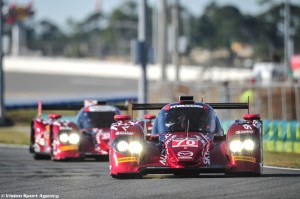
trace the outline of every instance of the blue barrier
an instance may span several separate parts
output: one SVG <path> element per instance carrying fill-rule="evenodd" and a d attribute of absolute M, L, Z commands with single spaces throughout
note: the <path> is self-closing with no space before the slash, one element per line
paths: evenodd
<path fill-rule="evenodd" d="M 5 103 L 5 106 L 6 110 L 28 109 L 37 108 L 38 104 L 38 101 L 36 101 L 22 102 L 20 99 L 20 102 L 9 103 Z M 44 105 L 54 106 L 57 105 L 63 106 L 64 105 L 77 105 L 82 104 L 85 99 L 86 98 L 81 98 L 83 99 L 72 99 L 68 100 L 64 99 L 63 101 L 61 100 L 44 100 L 42 101 Z M 89 98 L 91 100 L 105 101 L 109 103 L 121 103 L 127 101 L 134 100 L 132 101 L 137 101 L 137 96 L 123 96 L 119 97 L 109 97 Z"/>

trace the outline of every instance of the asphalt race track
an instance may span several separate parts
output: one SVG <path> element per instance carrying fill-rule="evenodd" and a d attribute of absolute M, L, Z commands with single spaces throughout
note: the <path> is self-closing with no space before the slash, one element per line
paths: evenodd
<path fill-rule="evenodd" d="M 62 100 L 70 98 L 76 99 L 81 97 L 92 98 L 104 96 L 112 97 L 118 95 L 137 95 L 137 80 L 132 79 L 120 78 L 100 77 L 78 76 L 70 76 L 61 74 L 59 75 L 44 74 L 24 73 L 17 73 L 5 72 L 5 97 L 7 102 L 20 102 L 33 101 L 35 102 L 40 99 L 45 100 Z"/>
<path fill-rule="evenodd" d="M 264 174 L 260 177 L 229 177 L 222 174 L 202 174 L 198 177 L 175 177 L 172 175 L 150 175 L 146 176 L 142 179 L 132 179 L 122 180 L 114 179 L 109 176 L 109 169 L 107 160 L 98 162 L 93 160 L 64 162 L 53 162 L 49 160 L 33 160 L 32 156 L 26 148 L 10 148 L 1 146 L 0 151 L 0 198 L 13 198 L 13 196 L 20 198 L 25 198 L 30 196 L 33 198 L 53 198 L 57 197 L 62 198 L 102 198 L 106 199 L 121 198 L 141 198 L 145 199 L 170 198 L 262 198 L 299 198 L 300 192 L 300 170 L 291 170 L 264 168 Z"/>

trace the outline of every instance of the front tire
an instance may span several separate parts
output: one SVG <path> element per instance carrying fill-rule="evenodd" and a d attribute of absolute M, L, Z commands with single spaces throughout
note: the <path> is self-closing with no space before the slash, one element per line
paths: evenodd
<path fill-rule="evenodd" d="M 138 174 L 111 174 L 111 177 L 117 179 L 138 179 L 142 178 L 142 175 Z"/>
<path fill-rule="evenodd" d="M 49 157 L 45 155 L 37 154 L 35 153 L 33 157 L 35 161 L 36 160 L 48 160 L 49 158 Z"/>

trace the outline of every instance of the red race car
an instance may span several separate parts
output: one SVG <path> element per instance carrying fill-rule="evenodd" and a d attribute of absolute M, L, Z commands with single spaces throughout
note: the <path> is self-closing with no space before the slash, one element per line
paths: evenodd
<path fill-rule="evenodd" d="M 144 129 L 139 122 L 131 122 L 131 115 L 116 115 L 114 119 L 119 121 L 113 124 L 110 129 L 111 147 L 109 156 L 110 174 L 114 178 L 129 178 L 153 173 L 162 174 L 169 173 L 177 175 L 198 175 L 202 173 L 248 174 L 253 174 L 258 175 L 262 173 L 262 122 L 259 114 L 245 114 L 242 120 L 236 120 L 230 127 L 225 135 L 217 115 L 213 109 L 248 109 L 248 103 L 215 103 L 207 104 L 193 101 L 193 97 L 189 96 L 180 97 L 180 102 L 165 104 L 133 104 L 132 109 L 140 110 L 155 109 L 159 109 L 160 111 L 153 125 L 152 134 L 152 139 L 145 140 Z"/>
<path fill-rule="evenodd" d="M 151 140 L 152 138 L 151 134 L 152 132 L 154 120 L 156 117 L 155 115 L 151 114 L 145 114 L 144 117 L 145 121 L 144 122 L 145 124 L 144 125 L 146 136 L 146 140 Z"/>
<path fill-rule="evenodd" d="M 110 136 L 109 129 L 114 120 L 114 116 L 121 113 L 117 107 L 89 100 L 90 101 L 85 101 L 85 105 L 76 105 L 68 106 L 64 105 L 60 106 L 54 105 L 47 106 L 47 105 L 42 106 L 42 102 L 39 102 L 38 109 L 38 117 L 33 119 L 31 126 L 30 152 L 34 154 L 34 159 L 43 159 L 50 156 L 54 160 L 60 160 L 72 158 L 77 158 L 92 157 L 99 159 L 104 156 L 108 156 L 110 141 Z M 55 114 L 49 114 L 47 119 L 42 119 L 42 110 L 80 110 L 77 115 L 75 122 L 68 120 L 62 120 L 61 115 Z"/>

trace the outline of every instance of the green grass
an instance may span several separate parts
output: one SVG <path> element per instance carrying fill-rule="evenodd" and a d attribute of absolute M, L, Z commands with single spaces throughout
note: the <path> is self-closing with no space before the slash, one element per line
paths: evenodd
<path fill-rule="evenodd" d="M 283 167 L 294 168 L 300 168 L 300 154 L 292 153 L 288 153 L 270 152 L 264 152 L 264 165 L 273 166 Z"/>
<path fill-rule="evenodd" d="M 11 121 L 13 125 L 29 125 L 33 118 L 35 118 L 37 115 L 37 109 L 19 109 L 21 110 L 16 110 L 8 111 L 7 114 L 7 118 Z M 77 112 L 78 111 L 43 111 L 43 114 L 55 113 L 60 114 L 64 116 L 75 116 Z"/>
<path fill-rule="evenodd" d="M 0 130 L 0 143 L 10 144 L 14 144 L 27 145 L 29 144 L 29 128 L 25 128 L 24 129 L 21 127 L 18 128 L 14 127 L 1 127 Z M 27 129 L 28 129 L 28 132 L 23 132 Z"/>

